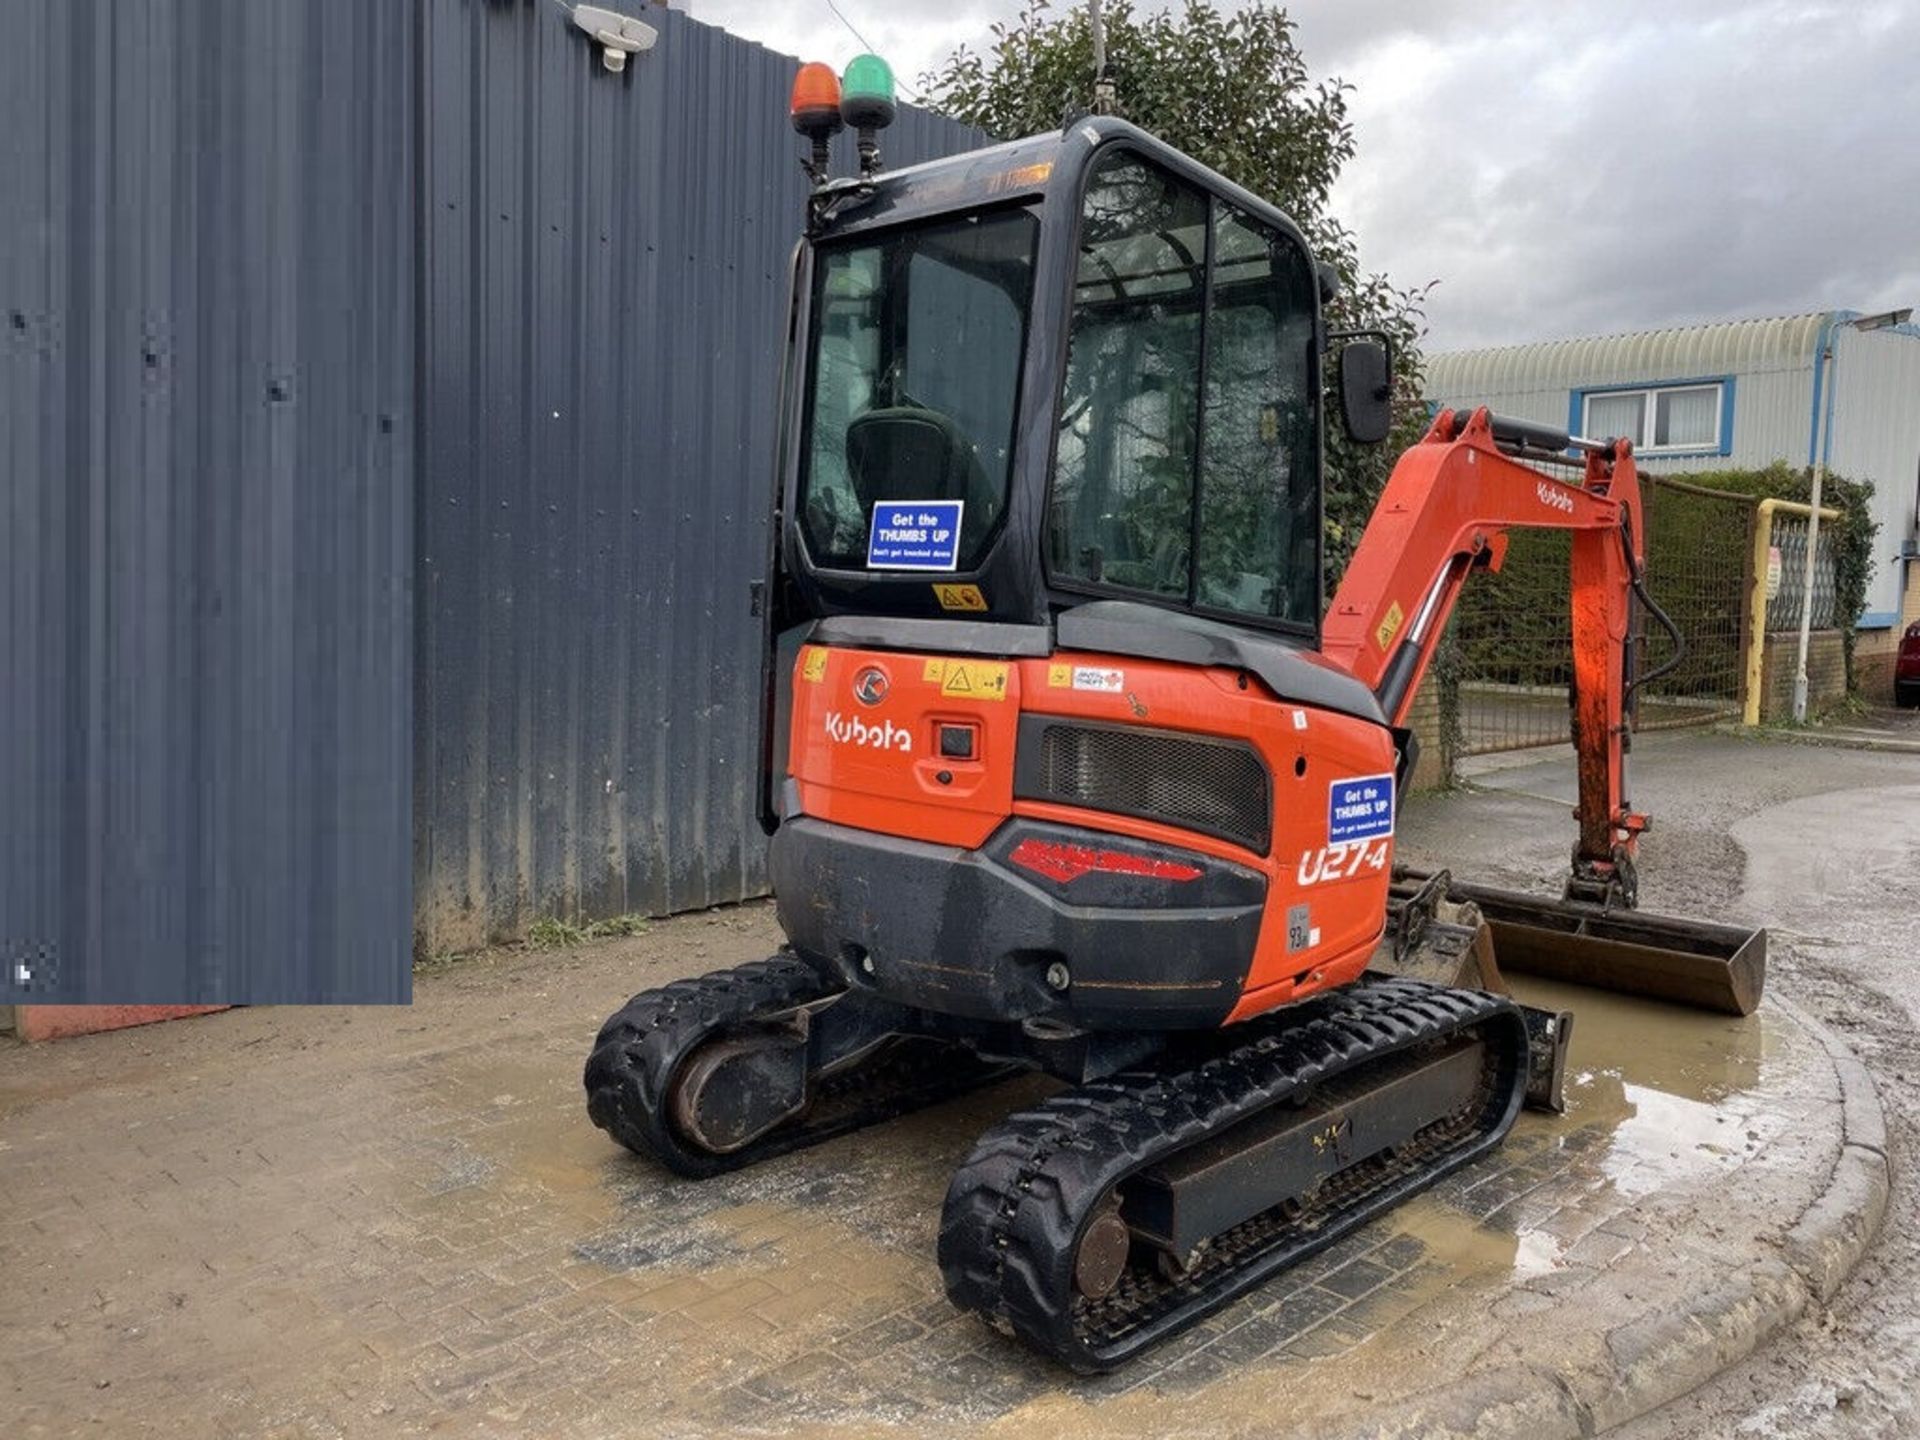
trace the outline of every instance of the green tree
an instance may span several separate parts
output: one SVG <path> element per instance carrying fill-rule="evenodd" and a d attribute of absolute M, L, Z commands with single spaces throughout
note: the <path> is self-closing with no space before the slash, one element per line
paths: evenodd
<path fill-rule="evenodd" d="M 1355 237 L 1326 208 L 1340 169 L 1356 152 L 1343 81 L 1311 79 L 1286 10 L 1260 2 L 1227 15 L 1206 0 L 1189 0 L 1178 10 L 1141 14 L 1126 0 L 1103 6 L 1107 71 L 1121 115 L 1284 210 L 1306 234 L 1318 258 L 1333 263 L 1342 279 L 1341 295 L 1327 308 L 1329 329 L 1379 328 L 1393 337 L 1397 428 L 1386 446 L 1351 446 L 1336 423 L 1327 436 L 1326 546 L 1330 583 L 1342 571 L 1396 457 L 1427 425 L 1419 350 L 1425 289 L 1407 290 L 1361 268 Z M 1043 132 L 1091 109 L 1094 72 L 1092 26 L 1083 5 L 1055 14 L 1045 0 L 1031 0 L 1015 20 L 993 26 L 993 41 L 985 55 L 962 47 L 920 83 L 932 107 L 1003 139 Z"/>

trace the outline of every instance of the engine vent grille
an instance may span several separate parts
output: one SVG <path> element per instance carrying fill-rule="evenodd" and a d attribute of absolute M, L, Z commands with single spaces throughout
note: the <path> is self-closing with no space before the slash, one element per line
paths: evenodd
<path fill-rule="evenodd" d="M 1051 802 L 1142 818 L 1226 839 L 1264 856 L 1270 840 L 1271 790 L 1269 776 L 1257 753 L 1244 743 L 1122 725 L 1106 725 L 1029 715 L 1021 718 L 1014 789 L 1018 798 Z"/>

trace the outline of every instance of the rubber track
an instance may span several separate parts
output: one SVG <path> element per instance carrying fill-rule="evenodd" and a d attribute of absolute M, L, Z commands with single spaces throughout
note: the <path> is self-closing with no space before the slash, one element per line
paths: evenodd
<path fill-rule="evenodd" d="M 1395 979 L 1370 983 L 1220 1032 L 1212 1054 L 1168 1051 L 1144 1066 L 1058 1094 L 988 1130 L 951 1182 L 943 1210 L 937 1254 L 949 1297 L 1079 1372 L 1105 1371 L 1191 1324 L 1498 1144 L 1518 1113 L 1524 1093 L 1527 1051 L 1524 1024 L 1509 1000 L 1479 992 Z M 1096 1304 L 1074 1294 L 1071 1280 L 1076 1244 L 1086 1220 L 1124 1177 L 1255 1114 L 1316 1089 L 1330 1095 L 1365 1084 L 1356 1067 L 1464 1031 L 1484 1034 L 1490 1057 L 1482 1094 L 1466 1113 L 1433 1125 L 1396 1156 L 1362 1163 L 1328 1180 L 1304 1213 L 1283 1217 L 1277 1208 L 1216 1238 L 1195 1270 L 1174 1283 L 1135 1263 L 1114 1295 Z"/>
<path fill-rule="evenodd" d="M 739 1169 L 961 1094 L 1011 1073 L 944 1044 L 908 1039 L 858 1066 L 816 1081 L 810 1109 L 797 1121 L 729 1154 L 715 1154 L 688 1143 L 664 1113 L 670 1085 L 682 1062 L 706 1039 L 732 1028 L 838 993 L 843 988 L 797 957 L 783 954 L 636 994 L 601 1027 L 584 1071 L 588 1113 L 594 1124 L 632 1151 L 655 1159 L 682 1176 L 701 1178 Z"/>

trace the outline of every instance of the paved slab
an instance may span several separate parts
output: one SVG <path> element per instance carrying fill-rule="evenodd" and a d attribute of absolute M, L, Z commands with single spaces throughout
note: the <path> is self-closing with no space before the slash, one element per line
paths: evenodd
<path fill-rule="evenodd" d="M 1580 995 L 1569 1115 L 1525 1118 L 1504 1150 L 1118 1376 L 1076 1382 L 946 1306 L 930 1254 L 945 1178 L 981 1128 L 1044 1082 L 1027 1080 L 717 1182 L 679 1182 L 616 1149 L 584 1120 L 577 1073 L 594 1027 L 631 990 L 765 953 L 775 934 L 765 906 L 665 923 L 639 938 L 559 953 L 499 954 L 420 980 L 411 1010 L 251 1010 L 0 1054 L 0 1404 L 7 1436 L 937 1434 L 1033 1435 L 1570 1434 L 1632 1414 L 1698 1381 L 1801 1311 L 1827 1255 L 1818 1211 L 1848 1150 L 1842 1074 L 1817 1032 L 1778 1007 L 1740 1022 Z"/>

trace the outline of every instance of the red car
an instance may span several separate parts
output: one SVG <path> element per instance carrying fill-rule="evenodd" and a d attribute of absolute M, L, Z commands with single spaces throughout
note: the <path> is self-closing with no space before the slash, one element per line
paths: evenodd
<path fill-rule="evenodd" d="M 1897 705 L 1905 707 L 1920 706 L 1920 621 L 1908 626 L 1902 638 L 1896 659 L 1894 689 L 1894 697 Z"/>

